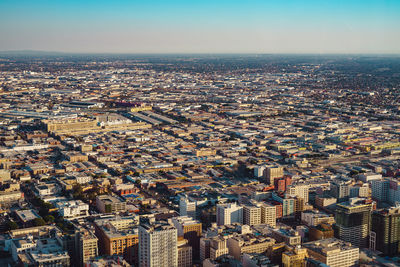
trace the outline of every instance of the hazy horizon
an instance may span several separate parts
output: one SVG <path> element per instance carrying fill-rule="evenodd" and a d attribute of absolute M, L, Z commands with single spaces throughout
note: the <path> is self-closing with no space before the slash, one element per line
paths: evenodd
<path fill-rule="evenodd" d="M 400 1 L 389 0 L 307 1 L 292 0 L 280 1 L 275 0 L 267 1 L 254 0 L 246 1 L 224 0 L 184 1 L 180 0 L 168 1 L 155 0 L 147 1 L 75 1 L 9 1 L 0 1 L 0 51 L 15 51 L 28 50 L 59 53 L 100 54 L 400 54 Z"/>

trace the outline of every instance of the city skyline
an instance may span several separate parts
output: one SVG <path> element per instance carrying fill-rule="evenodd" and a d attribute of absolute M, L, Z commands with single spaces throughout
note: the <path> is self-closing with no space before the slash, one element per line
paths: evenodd
<path fill-rule="evenodd" d="M 0 45 L 0 51 L 25 50 L 54 51 L 72 53 L 293 53 L 298 54 L 307 53 L 326 54 L 324 53 L 396 54 L 400 53 L 400 48 L 396 45 L 400 40 L 398 28 L 400 24 L 400 4 L 396 1 L 327 1 L 323 3 L 313 1 L 219 1 L 215 3 L 211 1 L 148 1 L 144 2 L 132 1 L 86 1 L 82 3 L 78 1 L 34 1 L 5 1 L 0 4 L 0 34 L 2 38 Z"/>

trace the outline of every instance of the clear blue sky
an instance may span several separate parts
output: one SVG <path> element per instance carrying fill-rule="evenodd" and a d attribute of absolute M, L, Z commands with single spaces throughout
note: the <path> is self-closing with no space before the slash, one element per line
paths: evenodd
<path fill-rule="evenodd" d="M 400 0 L 228 0 L 157 0 L 130 1 L 118 0 L 107 1 L 99 0 L 54 0 L 50 1 L 32 0 L 0 0 L 0 50 L 34 50 L 76 52 L 151 53 L 400 53 Z"/>

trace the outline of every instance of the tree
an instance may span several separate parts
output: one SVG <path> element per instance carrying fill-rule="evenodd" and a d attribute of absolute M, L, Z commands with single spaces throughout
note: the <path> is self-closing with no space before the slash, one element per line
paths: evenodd
<path fill-rule="evenodd" d="M 51 215 L 48 215 L 44 217 L 44 220 L 49 223 L 53 223 L 55 221 L 55 217 Z"/>
<path fill-rule="evenodd" d="M 9 230 L 14 230 L 19 228 L 19 226 L 16 222 L 12 221 L 9 221 L 7 225 Z"/>
<path fill-rule="evenodd" d="M 35 218 L 34 221 L 34 225 L 37 226 L 42 226 L 46 224 L 46 222 L 41 218 Z"/>

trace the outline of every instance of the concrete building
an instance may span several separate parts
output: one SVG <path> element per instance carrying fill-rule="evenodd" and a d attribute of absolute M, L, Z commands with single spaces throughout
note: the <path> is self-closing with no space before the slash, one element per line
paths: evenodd
<path fill-rule="evenodd" d="M 283 242 L 290 246 L 294 246 L 301 245 L 301 237 L 298 231 L 295 230 L 290 227 L 281 227 L 279 228 L 274 228 L 271 233 L 273 238 L 278 242 Z"/>
<path fill-rule="evenodd" d="M 271 226 L 274 227 L 276 226 L 276 208 L 274 205 L 266 204 L 268 203 L 263 203 L 260 205 L 261 211 L 261 224 L 266 224 Z"/>
<path fill-rule="evenodd" d="M 196 206 L 197 206 L 196 202 L 192 202 L 186 197 L 181 197 L 179 203 L 179 212 L 181 216 L 188 216 L 194 218 L 192 219 L 196 219 Z"/>
<path fill-rule="evenodd" d="M 178 265 L 177 231 L 175 227 L 171 225 L 166 223 L 149 221 L 145 223 L 140 224 L 139 229 L 139 266 L 144 267 L 153 267 L 164 266 L 177 267 Z"/>
<path fill-rule="evenodd" d="M 139 238 L 138 233 L 137 218 L 132 216 L 124 217 L 116 217 L 100 219 L 95 220 L 95 233 L 99 240 L 100 254 L 105 255 L 119 255 L 121 256 L 130 263 L 137 265 L 138 261 L 138 246 Z"/>
<path fill-rule="evenodd" d="M 302 245 L 307 249 L 308 256 L 331 267 L 347 267 L 358 266 L 359 258 L 359 248 L 353 246 L 349 243 L 335 238 L 327 239 L 309 242 Z"/>
<path fill-rule="evenodd" d="M 201 238 L 200 241 L 200 259 L 202 262 L 207 259 L 212 259 L 212 260 L 216 259 L 221 256 L 226 255 L 230 252 L 229 251 L 227 245 L 227 236 L 217 235 L 217 236 L 205 238 Z"/>
<path fill-rule="evenodd" d="M 235 203 L 229 203 L 225 204 L 218 204 L 217 207 L 216 214 L 217 224 L 220 225 L 225 225 L 235 223 L 243 223 L 243 207 L 239 206 Z"/>
<path fill-rule="evenodd" d="M 372 222 L 370 242 L 370 246 L 373 250 L 377 250 L 387 255 L 392 256 L 400 254 L 400 207 L 393 207 L 391 208 L 383 209 L 372 213 Z"/>
<path fill-rule="evenodd" d="M 72 260 L 77 262 L 77 266 L 83 267 L 90 260 L 95 258 L 99 255 L 98 250 L 98 239 L 91 231 L 81 228 L 83 229 L 78 229 L 78 233 L 76 235 L 75 245 L 77 258 Z"/>
<path fill-rule="evenodd" d="M 259 206 L 248 204 L 250 205 L 244 205 L 243 208 L 243 224 L 249 225 L 249 226 L 261 224 L 261 207 L 257 207 Z"/>
<path fill-rule="evenodd" d="M 271 246 L 275 244 L 275 239 L 268 237 L 259 235 L 257 236 L 252 233 L 247 233 L 249 234 L 244 234 L 232 237 L 227 240 L 228 250 L 229 248 L 229 254 L 235 258 L 235 259 L 240 260 L 242 254 L 247 253 L 265 253 Z"/>
<path fill-rule="evenodd" d="M 178 241 L 177 243 L 178 249 L 177 247 L 178 259 L 178 267 L 191 267 L 193 266 L 192 261 L 192 247 L 188 244 L 188 240 L 187 240 L 182 237 L 178 237 Z"/>
<path fill-rule="evenodd" d="M 371 214 L 373 205 L 371 201 L 365 199 L 357 198 L 353 198 L 346 202 L 338 204 L 337 203 L 335 217 L 336 224 L 338 231 L 338 237 L 344 241 L 349 242 L 355 246 L 363 248 L 368 247 L 368 239 L 371 227 Z"/>
<path fill-rule="evenodd" d="M 334 180 L 336 181 L 332 181 L 330 185 L 330 195 L 337 199 L 337 202 L 343 202 L 348 200 L 350 195 L 350 186 L 349 182 L 340 181 L 338 180 Z"/>
<path fill-rule="evenodd" d="M 331 215 L 325 214 L 327 213 L 320 212 L 317 210 L 308 210 L 302 212 L 301 217 L 302 222 L 308 225 L 309 226 L 316 226 L 322 223 L 324 223 L 333 224 L 335 221 L 334 217 Z"/>
<path fill-rule="evenodd" d="M 258 178 L 259 178 L 264 176 L 264 172 L 266 168 L 266 166 L 262 166 L 264 165 L 260 166 L 255 166 L 254 169 L 254 176 Z"/>
<path fill-rule="evenodd" d="M 98 210 L 102 213 L 113 213 L 122 212 L 126 210 L 126 203 L 115 197 L 108 195 L 101 195 L 96 197 L 96 206 Z"/>
<path fill-rule="evenodd" d="M 265 170 L 264 169 L 264 174 L 266 181 L 267 184 L 274 185 L 274 181 L 276 178 L 280 178 L 283 177 L 284 174 L 283 167 L 279 166 L 267 166 Z"/>
<path fill-rule="evenodd" d="M 173 224 L 176 228 L 178 233 L 178 237 L 182 237 L 188 241 L 188 245 L 192 247 L 193 251 L 193 255 L 191 256 L 195 259 L 199 259 L 200 245 L 200 238 L 202 234 L 202 224 L 198 221 L 194 220 L 190 217 L 186 216 L 181 216 L 179 217 L 175 217 L 171 219 L 171 220 Z"/>
<path fill-rule="evenodd" d="M 69 218 L 84 217 L 89 215 L 89 205 L 80 200 L 73 200 L 69 201 L 63 202 L 58 202 L 55 204 L 61 216 L 64 216 L 65 218 Z"/>
<path fill-rule="evenodd" d="M 307 249 L 305 248 L 297 247 L 292 250 L 282 253 L 282 261 L 283 267 L 305 267 L 305 259 L 307 256 Z"/>
<path fill-rule="evenodd" d="M 305 203 L 308 203 L 309 199 L 309 185 L 303 184 L 291 184 L 291 185 L 287 187 L 287 194 L 291 196 L 296 196 L 303 199 Z"/>

